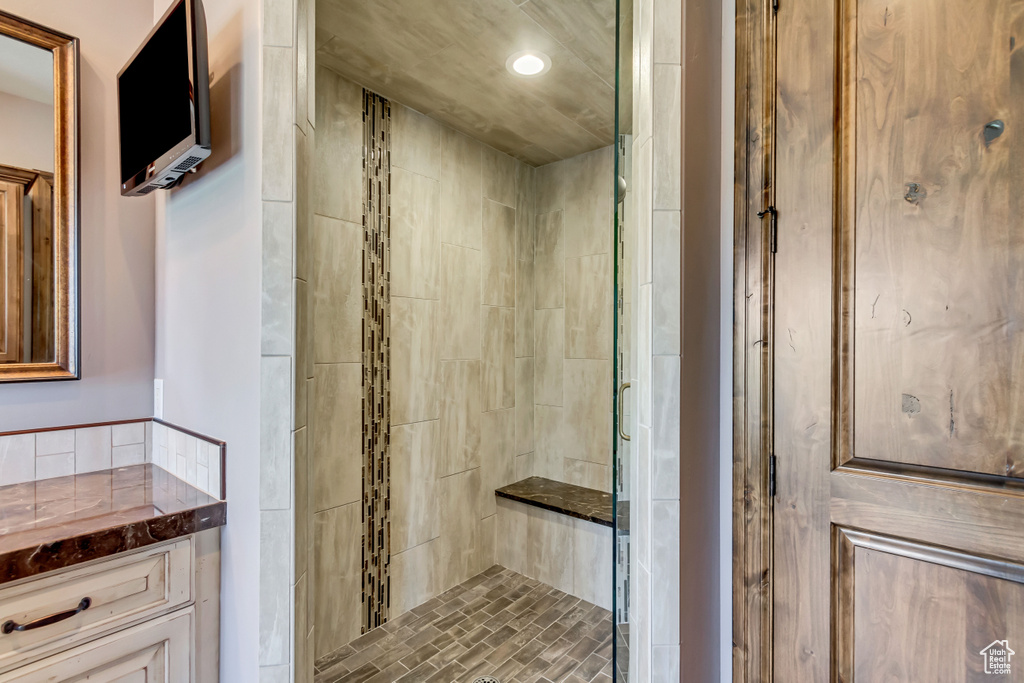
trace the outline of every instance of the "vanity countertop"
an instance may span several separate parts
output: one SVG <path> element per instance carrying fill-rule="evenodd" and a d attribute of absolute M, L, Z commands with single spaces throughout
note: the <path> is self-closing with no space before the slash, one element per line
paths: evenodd
<path fill-rule="evenodd" d="M 221 526 L 226 523 L 226 503 L 195 488 L 153 464 L 142 464 L 0 487 L 0 584 L 13 581 Z"/>

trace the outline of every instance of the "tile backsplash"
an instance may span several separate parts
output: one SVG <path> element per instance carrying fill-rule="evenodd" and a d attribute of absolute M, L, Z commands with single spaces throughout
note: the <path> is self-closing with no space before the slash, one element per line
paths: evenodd
<path fill-rule="evenodd" d="M 223 443 L 153 420 L 145 419 L 124 422 L 77 426 L 40 431 L 0 434 L 0 486 L 146 463 L 153 463 L 218 499 L 223 499 L 222 453 Z"/>

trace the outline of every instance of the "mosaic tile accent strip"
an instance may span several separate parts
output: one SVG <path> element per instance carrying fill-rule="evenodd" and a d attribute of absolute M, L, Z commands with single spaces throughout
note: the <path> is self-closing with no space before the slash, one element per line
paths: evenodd
<path fill-rule="evenodd" d="M 363 399 L 362 404 L 363 426 L 363 589 L 362 594 L 363 634 L 387 621 L 390 603 L 390 443 L 390 178 L 391 122 L 389 101 L 364 89 L 363 123 L 364 135 L 363 173 L 364 185 L 363 212 L 364 241 L 363 252 Z"/>

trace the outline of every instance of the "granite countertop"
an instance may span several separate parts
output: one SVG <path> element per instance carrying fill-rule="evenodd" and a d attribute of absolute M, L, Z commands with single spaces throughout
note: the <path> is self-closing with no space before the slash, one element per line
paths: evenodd
<path fill-rule="evenodd" d="M 531 477 L 495 490 L 497 496 L 520 502 L 529 505 L 561 513 L 609 527 L 613 527 L 613 502 L 611 493 L 560 482 L 540 477 Z"/>
<path fill-rule="evenodd" d="M 0 584 L 55 570 L 224 525 L 226 521 L 226 503 L 195 488 L 162 469 L 150 463 L 0 487 Z"/>

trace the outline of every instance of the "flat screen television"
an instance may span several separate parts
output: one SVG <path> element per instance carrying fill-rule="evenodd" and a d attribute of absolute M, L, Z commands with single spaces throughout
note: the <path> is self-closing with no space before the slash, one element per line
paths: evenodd
<path fill-rule="evenodd" d="M 121 194 L 131 196 L 145 195 L 157 189 L 170 188 L 211 154 L 209 102 L 209 83 L 206 22 L 201 0 L 175 0 L 118 75 L 118 92 Z"/>

